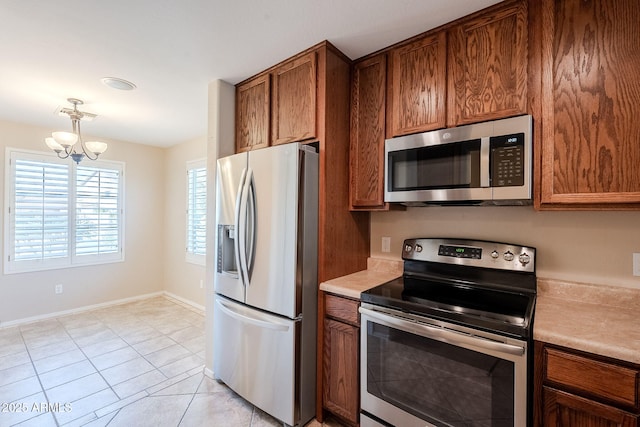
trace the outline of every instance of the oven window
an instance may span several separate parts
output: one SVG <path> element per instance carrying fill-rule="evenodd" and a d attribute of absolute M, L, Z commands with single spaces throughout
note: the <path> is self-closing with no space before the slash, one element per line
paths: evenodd
<path fill-rule="evenodd" d="M 394 191 L 426 190 L 433 189 L 464 188 L 480 188 L 480 139 L 462 142 L 389 152 L 390 180 L 389 187 Z"/>
<path fill-rule="evenodd" d="M 514 427 L 514 366 L 513 362 L 388 327 L 367 320 L 367 392 L 436 426 L 473 426 Z"/>

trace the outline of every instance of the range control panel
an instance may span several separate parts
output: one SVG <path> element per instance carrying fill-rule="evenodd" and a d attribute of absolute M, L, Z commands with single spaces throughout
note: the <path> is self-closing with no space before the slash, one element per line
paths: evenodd
<path fill-rule="evenodd" d="M 417 238 L 404 240 L 402 256 L 404 260 L 436 262 L 515 271 L 535 272 L 535 248 L 506 243 L 473 240 L 434 238 Z"/>
<path fill-rule="evenodd" d="M 446 256 L 458 258 L 482 259 L 482 248 L 465 246 L 440 245 L 438 251 L 438 255 L 442 256 Z"/>

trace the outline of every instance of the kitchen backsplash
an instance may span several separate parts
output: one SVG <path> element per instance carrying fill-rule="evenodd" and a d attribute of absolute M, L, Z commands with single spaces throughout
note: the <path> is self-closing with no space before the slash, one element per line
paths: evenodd
<path fill-rule="evenodd" d="M 640 253 L 640 212 L 632 211 L 537 212 L 530 206 L 506 207 L 431 207 L 409 208 L 405 211 L 377 212 L 371 214 L 371 258 L 400 259 L 402 243 L 405 238 L 422 237 L 452 237 L 491 240 L 537 247 L 537 276 L 543 278 L 627 287 L 640 289 L 640 277 L 633 276 L 633 253 Z M 382 237 L 391 237 L 390 252 L 382 252 Z"/>

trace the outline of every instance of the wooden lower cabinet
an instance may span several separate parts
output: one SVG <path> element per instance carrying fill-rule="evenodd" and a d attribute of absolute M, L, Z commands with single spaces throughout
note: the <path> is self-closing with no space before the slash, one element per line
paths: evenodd
<path fill-rule="evenodd" d="M 535 342 L 535 383 L 534 400 L 535 426 L 554 427 L 640 427 L 640 366 L 625 362 L 560 347 L 540 342 Z"/>
<path fill-rule="evenodd" d="M 323 408 L 349 424 L 357 425 L 359 421 L 359 354 L 360 334 L 358 309 L 359 301 L 347 298 L 326 294 L 325 299 L 323 372 Z"/>
<path fill-rule="evenodd" d="M 638 416 L 617 408 L 565 392 L 561 391 L 545 386 L 543 390 L 544 410 L 543 426 L 548 426 L 569 427 L 573 426 L 578 427 L 638 427 Z"/>

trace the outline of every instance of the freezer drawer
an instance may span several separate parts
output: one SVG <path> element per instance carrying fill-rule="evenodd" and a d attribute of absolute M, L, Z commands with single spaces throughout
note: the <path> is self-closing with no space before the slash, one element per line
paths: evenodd
<path fill-rule="evenodd" d="M 296 343 L 299 332 L 300 323 L 289 319 L 271 315 L 234 302 L 216 294 L 214 308 L 214 376 L 225 383 L 241 396 L 261 409 L 289 425 L 295 425 L 300 420 L 296 400 Z"/>

